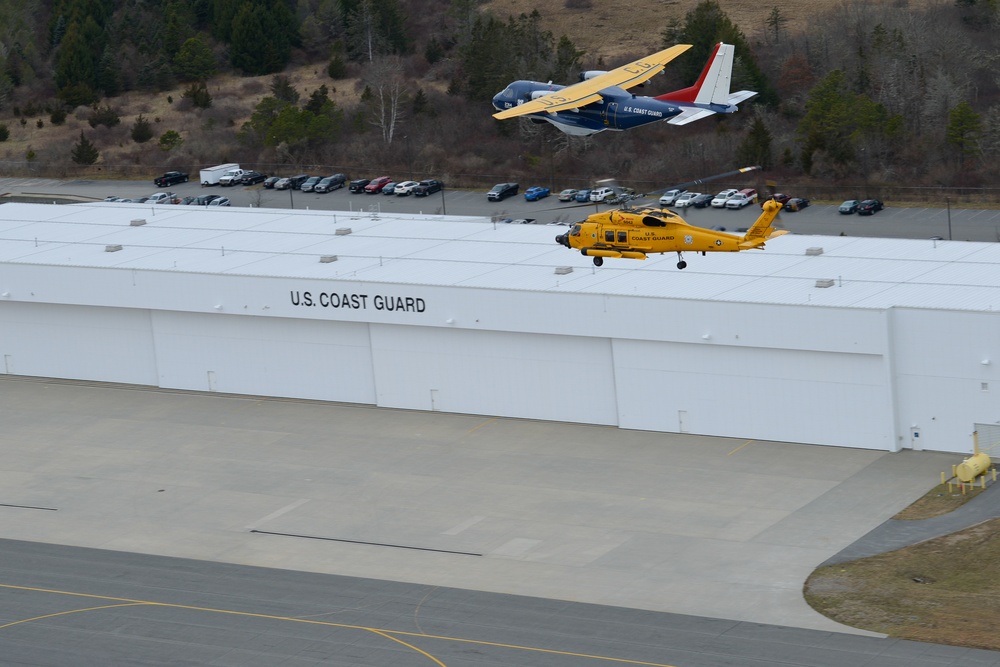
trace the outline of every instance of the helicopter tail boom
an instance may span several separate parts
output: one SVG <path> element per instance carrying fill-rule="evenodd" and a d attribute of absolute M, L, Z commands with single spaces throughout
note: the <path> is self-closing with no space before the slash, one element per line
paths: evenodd
<path fill-rule="evenodd" d="M 788 233 L 787 230 L 776 230 L 772 225 L 783 205 L 772 199 L 764 201 L 762 213 L 744 236 L 740 245 L 740 249 L 762 248 L 766 240 Z"/>

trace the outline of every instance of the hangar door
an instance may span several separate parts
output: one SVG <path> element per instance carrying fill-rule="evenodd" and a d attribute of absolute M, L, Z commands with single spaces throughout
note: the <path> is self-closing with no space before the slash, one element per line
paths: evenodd
<path fill-rule="evenodd" d="M 148 311 L 118 308 L 31 303 L 0 302 L 0 373 L 148 385 L 156 385 L 157 380 L 155 359 Z"/>
<path fill-rule="evenodd" d="M 427 327 L 410 327 L 371 324 L 371 333 L 378 406 L 611 425 L 617 424 L 610 342 L 606 339 Z"/>
<path fill-rule="evenodd" d="M 156 355 L 161 386 L 182 389 L 373 404 L 375 398 L 367 324 L 360 323 L 155 311 L 153 315 Z"/>
<path fill-rule="evenodd" d="M 892 413 L 881 356 L 875 355 L 643 341 L 614 340 L 615 372 L 620 410 L 620 426 L 627 428 L 890 450 L 893 446 Z"/>

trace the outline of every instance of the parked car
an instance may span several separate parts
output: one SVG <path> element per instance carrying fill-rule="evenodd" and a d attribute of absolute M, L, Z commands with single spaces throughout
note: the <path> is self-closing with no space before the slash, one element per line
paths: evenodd
<path fill-rule="evenodd" d="M 364 192 L 367 194 L 376 194 L 381 192 L 384 186 L 393 181 L 389 176 L 380 176 L 370 181 L 364 188 Z"/>
<path fill-rule="evenodd" d="M 165 173 L 161 176 L 154 179 L 154 185 L 160 188 L 169 187 L 176 184 L 184 182 L 188 182 L 189 178 L 187 173 L 176 171 L 170 171 Z"/>
<path fill-rule="evenodd" d="M 791 198 L 785 206 L 784 210 L 792 212 L 797 212 L 804 208 L 808 207 L 810 204 L 810 200 L 805 198 Z"/>
<path fill-rule="evenodd" d="M 190 202 L 191 205 L 198 205 L 205 206 L 209 205 L 212 201 L 221 197 L 221 195 L 209 194 L 211 195 L 202 195 L 195 198 L 194 201 Z"/>
<path fill-rule="evenodd" d="M 685 208 L 693 205 L 693 202 L 696 197 L 701 196 L 701 193 L 691 192 L 686 191 L 677 196 L 673 205 L 680 208 Z"/>
<path fill-rule="evenodd" d="M 274 189 L 282 190 L 291 189 L 299 189 L 303 183 L 309 179 L 309 176 L 305 174 L 301 174 L 296 176 L 284 178 L 275 183 Z"/>
<path fill-rule="evenodd" d="M 519 188 L 519 184 L 515 183 L 502 183 L 495 185 L 487 194 L 488 201 L 500 201 L 509 196 L 512 196 L 518 194 Z"/>
<path fill-rule="evenodd" d="M 244 185 L 251 185 L 264 182 L 267 178 L 267 176 L 260 172 L 251 170 L 245 173 L 240 181 Z"/>
<path fill-rule="evenodd" d="M 711 207 L 716 208 L 724 208 L 728 199 L 739 192 L 737 189 L 727 189 L 717 194 L 711 201 Z"/>
<path fill-rule="evenodd" d="M 692 199 L 690 206 L 697 208 L 702 208 L 709 207 L 715 196 L 708 194 L 700 194 Z"/>
<path fill-rule="evenodd" d="M 209 202 L 208 206 L 230 206 L 230 202 L 229 198 L 223 196 L 219 196 Z"/>
<path fill-rule="evenodd" d="M 344 187 L 347 180 L 346 175 L 342 174 L 334 174 L 320 180 L 313 190 L 318 193 L 326 193 Z"/>
<path fill-rule="evenodd" d="M 590 200 L 591 189 L 582 189 L 577 192 L 575 199 L 576 202 L 589 202 Z"/>
<path fill-rule="evenodd" d="M 371 182 L 369 179 L 358 179 L 350 182 L 349 189 L 350 193 L 361 193 L 365 191 L 365 187 Z"/>
<path fill-rule="evenodd" d="M 846 200 L 840 205 L 838 209 L 839 213 L 844 214 L 852 214 L 856 212 L 860 204 L 859 200 Z"/>
<path fill-rule="evenodd" d="M 576 189 L 563 189 L 558 195 L 558 200 L 562 202 L 566 202 L 573 201 L 576 195 L 579 191 Z"/>
<path fill-rule="evenodd" d="M 536 186 L 527 189 L 524 194 L 525 201 L 537 201 L 550 195 L 550 189 L 546 187 Z"/>
<path fill-rule="evenodd" d="M 750 204 L 756 202 L 758 196 L 755 189 L 748 188 L 740 191 L 726 200 L 725 207 L 728 209 L 741 209 Z"/>
<path fill-rule="evenodd" d="M 396 182 L 390 181 L 381 188 L 380 193 L 384 195 L 391 196 L 395 194 Z"/>
<path fill-rule="evenodd" d="M 765 197 L 761 199 L 760 203 L 760 207 L 763 209 L 765 202 L 771 199 L 779 203 L 784 207 L 786 207 L 791 198 L 789 195 L 782 193 L 776 193 L 769 197 Z"/>
<path fill-rule="evenodd" d="M 269 189 L 273 189 L 278 181 L 281 180 L 281 177 L 274 176 L 270 176 L 265 179 L 262 183 L 263 187 Z"/>
<path fill-rule="evenodd" d="M 872 215 L 877 212 L 883 210 L 884 206 L 882 201 L 875 199 L 862 200 L 857 209 L 857 213 L 860 215 Z"/>
<path fill-rule="evenodd" d="M 416 181 L 408 180 L 396 184 L 394 190 L 394 194 L 401 196 L 407 196 L 413 193 L 413 189 L 420 183 Z"/>
<path fill-rule="evenodd" d="M 659 199 L 659 204 L 662 206 L 670 206 L 675 204 L 676 200 L 684 191 L 677 189 L 671 189 L 664 193 Z"/>
<path fill-rule="evenodd" d="M 413 192 L 414 196 L 426 196 L 432 193 L 441 191 L 444 188 L 443 183 L 438 180 L 433 179 L 430 179 L 419 182 L 417 186 L 414 187 Z"/>
<path fill-rule="evenodd" d="M 613 188 L 609 187 L 602 187 L 591 190 L 590 194 L 590 201 L 595 202 L 604 202 L 610 199 L 616 198 L 617 194 Z"/>
<path fill-rule="evenodd" d="M 169 192 L 157 192 L 148 197 L 146 201 L 153 204 L 174 204 L 179 201 L 173 193 Z"/>
<path fill-rule="evenodd" d="M 312 192 L 321 179 L 323 178 L 319 176 L 309 176 L 300 186 L 300 190 L 303 192 Z"/>

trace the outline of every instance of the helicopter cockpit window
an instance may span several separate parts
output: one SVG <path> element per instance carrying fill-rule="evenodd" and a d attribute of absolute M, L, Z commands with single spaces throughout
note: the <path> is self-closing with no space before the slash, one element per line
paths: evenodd
<path fill-rule="evenodd" d="M 608 242 L 613 243 L 615 240 L 615 232 L 613 231 L 605 231 L 605 241 Z"/>
<path fill-rule="evenodd" d="M 574 224 L 570 232 L 570 236 L 579 236 L 581 231 L 581 227 L 580 224 Z"/>

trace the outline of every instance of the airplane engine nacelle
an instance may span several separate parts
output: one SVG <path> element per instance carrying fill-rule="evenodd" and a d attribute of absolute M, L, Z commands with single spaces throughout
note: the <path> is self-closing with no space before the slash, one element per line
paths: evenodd
<path fill-rule="evenodd" d="M 606 71 L 594 70 L 590 71 L 586 71 L 580 72 L 579 77 L 580 81 L 585 81 L 607 73 Z"/>

